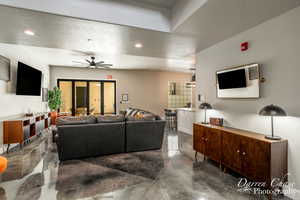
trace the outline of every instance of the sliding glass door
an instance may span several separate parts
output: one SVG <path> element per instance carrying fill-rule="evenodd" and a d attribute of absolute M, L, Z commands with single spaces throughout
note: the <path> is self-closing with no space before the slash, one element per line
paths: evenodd
<path fill-rule="evenodd" d="M 104 105 L 103 110 L 104 108 L 104 114 L 111 114 L 115 113 L 115 100 L 115 83 L 113 82 L 103 82 L 103 87 Z"/>
<path fill-rule="evenodd" d="M 89 115 L 112 114 L 116 114 L 116 82 L 103 80 L 104 81 L 84 80 L 76 80 L 58 79 L 58 86 L 62 92 L 62 99 L 63 103 L 60 109 L 60 112 L 66 115 L 73 115 L 80 116 Z"/>
<path fill-rule="evenodd" d="M 72 100 L 72 82 L 70 81 L 60 81 L 59 83 L 59 87 L 62 92 L 62 104 L 60 108 L 60 112 L 64 113 L 66 115 L 72 115 L 72 107 L 73 109 Z"/>
<path fill-rule="evenodd" d="M 75 95 L 74 101 L 75 99 L 75 105 L 73 106 L 75 111 L 75 115 L 80 115 L 78 116 L 87 115 L 88 113 L 88 104 L 87 106 L 88 99 L 87 92 L 88 88 L 87 86 L 87 82 L 83 81 L 75 81 L 75 90 L 74 97 Z"/>
<path fill-rule="evenodd" d="M 97 82 L 89 82 L 89 104 L 90 114 L 93 115 L 97 115 L 102 114 L 101 105 L 102 96 L 101 93 L 102 93 L 101 88 L 101 83 Z"/>

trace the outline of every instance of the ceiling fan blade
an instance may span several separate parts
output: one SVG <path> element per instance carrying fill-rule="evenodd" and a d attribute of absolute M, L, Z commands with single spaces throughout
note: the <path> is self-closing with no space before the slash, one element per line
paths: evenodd
<path fill-rule="evenodd" d="M 100 64 L 95 66 L 98 66 L 96 67 L 109 68 L 113 66 L 114 65 L 110 64 Z"/>
<path fill-rule="evenodd" d="M 94 63 L 97 65 L 105 63 L 103 62 L 105 61 L 101 61 Z"/>
<path fill-rule="evenodd" d="M 90 65 L 91 63 L 91 61 L 87 59 L 85 59 Z"/>

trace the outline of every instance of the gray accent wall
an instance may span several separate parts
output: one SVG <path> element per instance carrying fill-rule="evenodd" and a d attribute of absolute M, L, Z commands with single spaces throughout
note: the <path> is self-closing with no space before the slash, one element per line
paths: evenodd
<path fill-rule="evenodd" d="M 114 81 L 116 79 L 117 90 L 116 95 L 117 111 L 124 110 L 129 107 L 134 107 L 150 111 L 156 114 L 163 116 L 164 114 L 164 109 L 168 107 L 168 81 L 190 81 L 192 75 L 189 73 L 172 72 L 162 71 L 133 70 L 117 70 L 91 69 L 75 67 L 60 67 L 50 66 L 50 84 L 51 88 L 57 85 L 57 79 L 72 79 L 95 80 L 105 80 L 108 75 L 112 75 Z M 125 104 L 120 103 L 122 94 L 128 94 L 129 101 Z"/>
<path fill-rule="evenodd" d="M 197 54 L 197 94 L 201 94 L 203 99 L 213 105 L 214 110 L 208 112 L 209 117 L 222 117 L 226 120 L 224 125 L 266 134 L 271 134 L 270 118 L 266 117 L 258 116 L 258 111 L 264 106 L 268 104 L 276 104 L 282 106 L 288 113 L 290 117 L 282 118 L 275 118 L 275 134 L 281 136 L 289 140 L 288 153 L 288 161 L 290 177 L 289 178 L 290 183 L 295 183 L 297 189 L 300 189 L 300 160 L 299 155 L 300 151 L 300 92 L 299 88 L 300 84 L 300 56 L 299 52 L 300 42 L 300 28 L 299 24 L 300 14 L 300 6 L 280 16 L 270 20 L 251 29 L 222 42 Z M 261 99 L 227 99 L 225 100 L 216 98 L 216 83 L 215 72 L 223 68 L 238 65 L 246 64 L 250 63 L 261 63 L 262 75 L 267 81 L 261 84 Z M 244 52 L 240 52 L 240 42 L 249 41 L 249 50 Z M 202 120 L 203 114 L 199 109 L 197 112 L 197 120 Z"/>

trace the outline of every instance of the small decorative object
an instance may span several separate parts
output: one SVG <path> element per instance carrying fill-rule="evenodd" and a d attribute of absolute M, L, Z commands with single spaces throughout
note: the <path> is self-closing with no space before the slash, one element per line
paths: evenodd
<path fill-rule="evenodd" d="M 210 118 L 210 124 L 217 126 L 223 126 L 223 118 Z"/>
<path fill-rule="evenodd" d="M 26 114 L 25 112 L 25 117 L 32 117 L 34 115 L 30 108 L 29 108 L 27 112 Z"/>
<path fill-rule="evenodd" d="M 198 94 L 198 101 L 201 102 L 201 94 Z"/>
<path fill-rule="evenodd" d="M 52 125 L 56 124 L 57 112 L 57 111 L 60 107 L 62 103 L 61 96 L 61 90 L 59 88 L 55 87 L 54 86 L 53 90 L 49 90 L 48 93 L 48 105 L 51 110 L 51 123 Z"/>
<path fill-rule="evenodd" d="M 206 122 L 206 114 L 207 110 L 213 109 L 212 108 L 212 106 L 208 103 L 205 102 L 200 104 L 199 109 L 204 109 L 204 122 L 201 123 L 204 124 L 208 124 L 210 123 Z"/>
<path fill-rule="evenodd" d="M 170 95 L 176 95 L 176 84 L 177 83 L 174 82 L 170 83 Z"/>
<path fill-rule="evenodd" d="M 287 116 L 286 112 L 280 107 L 272 104 L 264 107 L 259 111 L 259 115 L 264 116 L 271 116 L 271 127 L 272 135 L 269 135 L 265 136 L 265 138 L 273 140 L 279 140 L 282 138 L 278 136 L 274 136 L 274 132 L 273 119 L 274 116 Z"/>
<path fill-rule="evenodd" d="M 6 158 L 2 156 L 0 156 L 0 174 L 4 172 L 6 170 L 7 166 L 7 162 L 8 162 Z"/>
<path fill-rule="evenodd" d="M 128 94 L 122 94 L 122 101 L 127 102 L 128 100 Z"/>
<path fill-rule="evenodd" d="M 27 113 L 26 112 L 25 117 L 32 117 L 33 115 L 33 113 Z"/>

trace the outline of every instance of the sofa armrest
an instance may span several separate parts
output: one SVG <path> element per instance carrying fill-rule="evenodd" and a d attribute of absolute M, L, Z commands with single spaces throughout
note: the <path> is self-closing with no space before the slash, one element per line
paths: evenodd
<path fill-rule="evenodd" d="M 162 145 L 163 141 L 164 131 L 166 121 L 162 120 L 157 120 L 153 121 L 127 121 L 126 124 L 126 152 L 140 151 L 156 149 L 160 149 Z"/>

